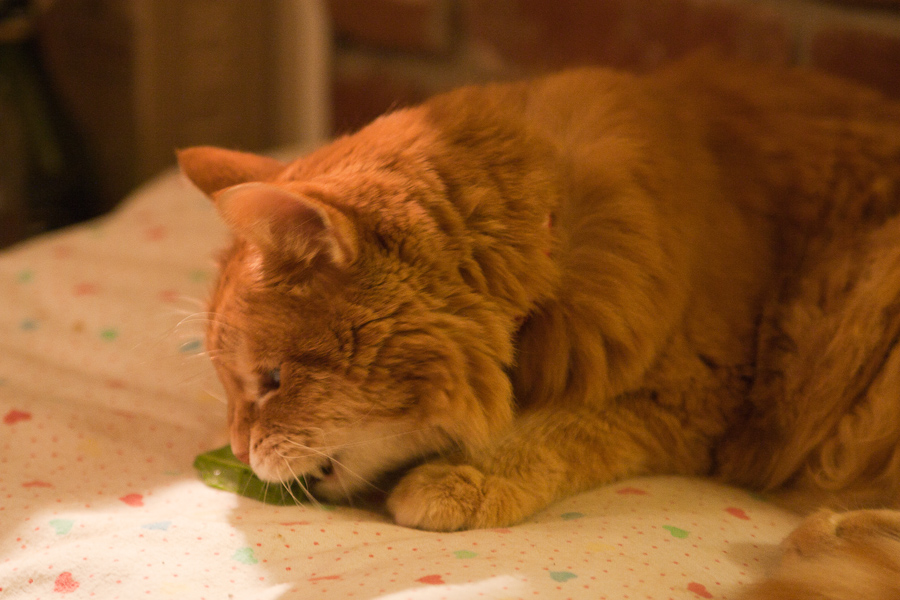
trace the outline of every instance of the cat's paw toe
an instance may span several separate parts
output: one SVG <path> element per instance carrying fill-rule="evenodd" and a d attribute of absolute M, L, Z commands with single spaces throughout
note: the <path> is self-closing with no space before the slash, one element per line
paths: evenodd
<path fill-rule="evenodd" d="M 523 499 L 519 489 L 507 479 L 485 474 L 473 466 L 441 463 L 428 463 L 415 468 L 400 481 L 387 500 L 387 508 L 399 525 L 435 531 L 454 531 L 464 529 L 498 527 L 511 524 L 523 518 Z"/>
<path fill-rule="evenodd" d="M 405 526 L 437 531 L 452 531 L 467 528 L 472 517 L 481 505 L 484 497 L 482 490 L 484 475 L 477 469 L 468 465 L 426 464 L 414 469 L 402 479 L 388 497 L 387 507 L 397 523 Z"/>
<path fill-rule="evenodd" d="M 785 539 L 783 546 L 786 554 L 801 557 L 809 557 L 836 549 L 848 543 L 857 543 L 880 537 L 900 539 L 900 511 L 882 510 L 863 510 L 838 513 L 828 510 L 821 510 L 808 517 Z"/>
<path fill-rule="evenodd" d="M 815 598 L 825 600 L 900 598 L 900 512 L 884 510 L 864 510 L 841 513 L 823 510 L 808 517 L 786 538 L 781 563 L 769 578 L 749 588 L 743 600 L 769 600 L 775 598 Z"/>
<path fill-rule="evenodd" d="M 832 511 L 824 509 L 809 516 L 793 531 L 785 539 L 782 543 L 782 548 L 787 556 L 810 556 L 825 547 L 831 546 L 835 538 L 834 534 L 836 525 L 839 515 Z"/>

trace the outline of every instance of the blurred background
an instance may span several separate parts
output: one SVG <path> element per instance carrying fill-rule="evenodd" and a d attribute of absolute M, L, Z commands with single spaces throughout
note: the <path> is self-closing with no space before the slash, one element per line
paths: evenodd
<path fill-rule="evenodd" d="M 354 130 L 386 110 L 417 102 L 432 94 L 464 83 L 520 77 L 571 66 L 596 64 L 645 72 L 695 49 L 711 46 L 728 55 L 769 63 L 806 65 L 860 81 L 900 100 L 900 0 L 0 0 L 0 246 L 104 213 L 141 182 L 174 163 L 174 148 L 208 143 L 256 152 L 296 143 L 313 143 Z"/>

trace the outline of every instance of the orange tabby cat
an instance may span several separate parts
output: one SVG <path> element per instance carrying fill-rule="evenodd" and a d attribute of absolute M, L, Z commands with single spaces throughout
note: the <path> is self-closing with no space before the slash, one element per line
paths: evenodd
<path fill-rule="evenodd" d="M 312 493 L 331 499 L 355 494 L 388 471 L 411 466 L 387 498 L 387 508 L 399 524 L 436 530 L 502 526 L 517 522 L 562 497 L 627 476 L 654 473 L 709 474 L 760 489 L 792 489 L 797 500 L 893 507 L 900 496 L 900 129 L 900 107 L 867 90 L 811 73 L 766 70 L 699 57 L 644 78 L 601 70 L 577 70 L 529 82 L 464 88 L 390 115 L 293 163 L 207 147 L 180 152 L 181 168 L 212 200 L 235 235 L 212 299 L 208 345 L 228 395 L 232 450 L 268 482 L 310 477 Z M 789 570 L 757 590 L 760 598 L 808 598 L 796 590 L 834 589 L 822 574 L 822 551 L 865 579 L 861 563 L 881 565 L 890 576 L 879 598 L 900 598 L 897 512 L 815 516 L 795 534 L 789 555 L 805 557 L 819 567 Z"/>

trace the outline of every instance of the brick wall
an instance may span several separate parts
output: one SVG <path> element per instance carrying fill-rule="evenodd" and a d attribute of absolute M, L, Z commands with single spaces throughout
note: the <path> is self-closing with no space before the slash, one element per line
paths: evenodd
<path fill-rule="evenodd" d="M 348 0 L 328 0 L 336 35 L 333 96 L 335 132 L 353 130 L 390 108 L 416 102 L 436 92 L 467 82 L 520 76 L 576 65 L 597 64 L 645 71 L 702 46 L 712 46 L 729 55 L 764 62 L 810 66 L 867 83 L 900 100 L 900 0 Z"/>

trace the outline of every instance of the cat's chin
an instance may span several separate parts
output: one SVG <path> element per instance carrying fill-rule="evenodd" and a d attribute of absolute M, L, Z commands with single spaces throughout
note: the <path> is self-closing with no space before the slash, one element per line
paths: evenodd
<path fill-rule="evenodd" d="M 407 425 L 397 426 L 372 426 L 365 430 L 357 430 L 353 438 L 346 440 L 332 436 L 336 441 L 330 446 L 314 446 L 305 439 L 301 442 L 275 435 L 266 436 L 256 443 L 251 443 L 250 467 L 261 480 L 271 483 L 285 483 L 304 478 L 309 491 L 314 496 L 330 501 L 339 501 L 389 490 L 403 472 L 415 465 L 443 451 L 447 439 L 436 435 L 428 435 L 427 430 L 413 429 Z M 302 448 L 303 454 L 297 456 L 298 448 Z"/>
<path fill-rule="evenodd" d="M 371 472 L 365 477 L 361 477 L 359 472 L 349 472 L 336 462 L 331 472 L 319 477 L 307 477 L 308 489 L 315 497 L 331 502 L 344 502 L 351 498 L 365 502 L 370 502 L 377 504 L 384 501 L 389 493 L 402 477 L 413 467 L 435 456 L 429 455 L 400 463 L 386 471 Z"/>
<path fill-rule="evenodd" d="M 368 479 L 361 477 L 358 472 L 350 472 L 342 466 L 339 457 L 333 460 L 326 457 L 315 459 L 294 459 L 289 462 L 283 459 L 270 460 L 263 456 L 251 456 L 251 468 L 260 480 L 270 483 L 287 483 L 301 479 L 305 480 L 308 491 L 318 498 L 329 501 L 341 501 L 355 495 L 367 486 Z M 378 477 L 377 473 L 372 477 Z"/>
<path fill-rule="evenodd" d="M 335 472 L 323 477 L 313 477 L 308 480 L 309 490 L 315 496 L 324 500 L 335 502 L 346 500 L 350 496 L 354 495 L 361 490 L 346 478 Z"/>

